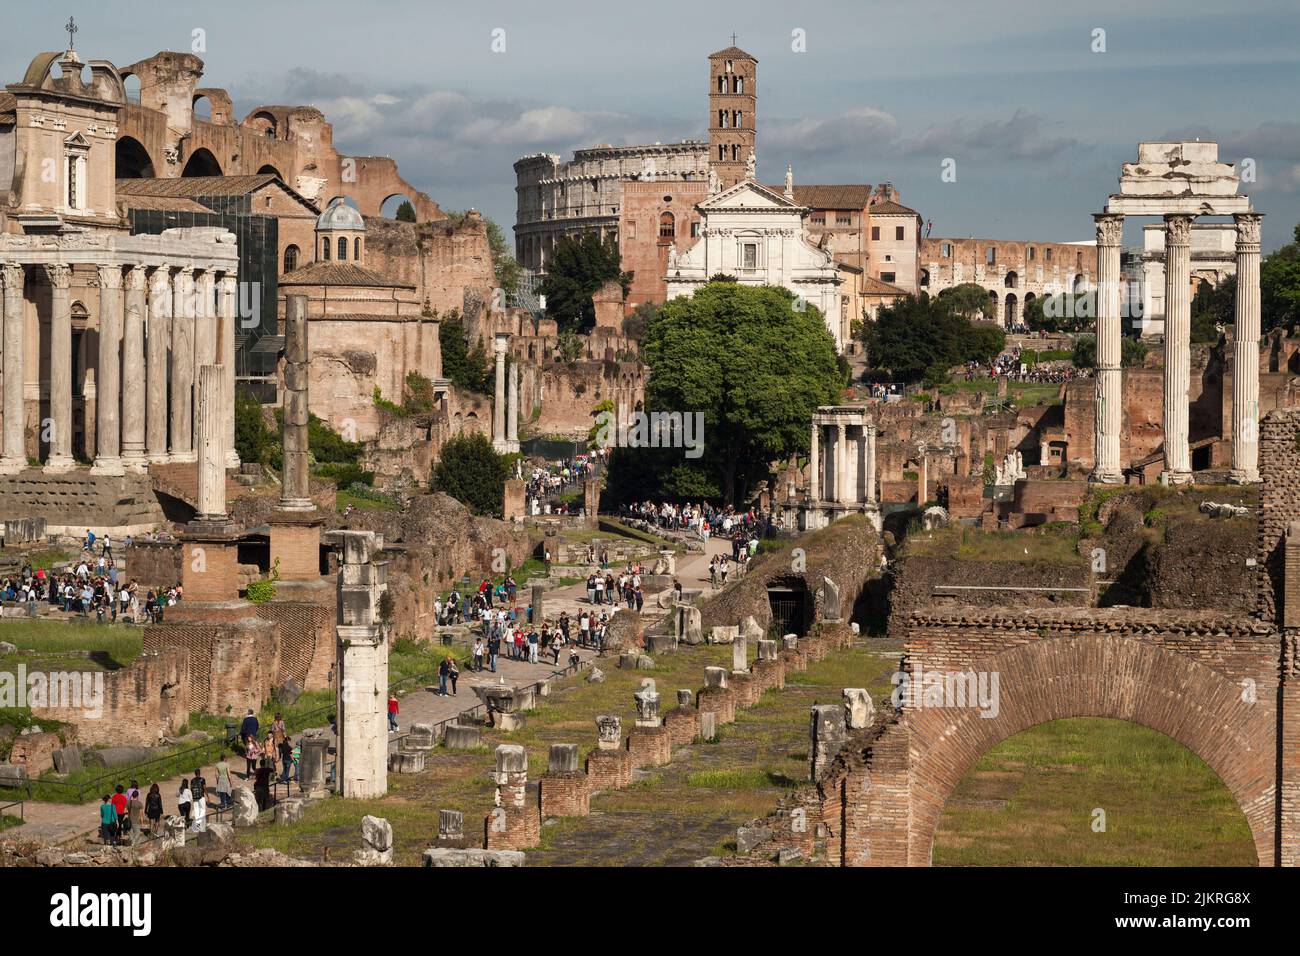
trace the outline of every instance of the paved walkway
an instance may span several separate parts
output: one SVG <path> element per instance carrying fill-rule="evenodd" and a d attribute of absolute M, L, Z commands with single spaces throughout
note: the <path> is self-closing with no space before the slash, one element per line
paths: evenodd
<path fill-rule="evenodd" d="M 399 732 L 390 735 L 390 746 L 414 723 L 435 724 L 455 717 L 479 703 L 473 685 L 503 682 L 522 686 L 554 676 L 567 665 L 569 652 L 567 647 L 561 654 L 559 669 L 549 660 L 536 664 L 499 657 L 497 673 L 462 670 L 457 690 L 466 692 L 444 697 L 436 693 L 436 684 L 400 697 Z M 4 831 L 0 839 L 29 839 L 52 845 L 67 843 L 98 830 L 98 809 L 100 802 L 97 798 L 81 805 L 28 801 L 24 807 L 25 824 Z M 708 565 L 710 556 L 730 553 L 730 542 L 711 537 L 704 552 L 691 552 L 680 555 L 677 564 L 677 578 L 684 587 L 709 590 Z M 617 608 L 610 605 L 594 606 L 587 602 L 585 582 L 547 592 L 545 598 L 546 616 L 553 620 L 563 610 L 573 619 L 584 609 L 603 609 L 610 613 Z M 167 813 L 175 812 L 174 798 L 182 778 L 178 776 L 158 781 Z M 643 614 L 652 620 L 664 613 L 658 608 L 653 594 L 647 594 Z M 594 650 L 578 648 L 580 659 L 586 663 L 596 657 Z M 215 782 L 215 772 L 210 765 L 203 769 L 211 787 Z M 242 767 L 242 758 L 231 757 L 232 770 Z M 142 789 L 147 790 L 151 780 L 141 780 Z M 242 773 L 232 773 L 239 784 L 243 780 Z"/>

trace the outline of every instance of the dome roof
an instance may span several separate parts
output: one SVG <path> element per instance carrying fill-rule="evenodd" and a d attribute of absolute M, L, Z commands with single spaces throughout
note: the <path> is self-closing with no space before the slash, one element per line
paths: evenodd
<path fill-rule="evenodd" d="M 336 197 L 318 218 L 315 229 L 319 231 L 342 230 L 354 230 L 361 231 L 365 230 L 364 220 L 358 210 L 347 204 L 342 197 Z"/>

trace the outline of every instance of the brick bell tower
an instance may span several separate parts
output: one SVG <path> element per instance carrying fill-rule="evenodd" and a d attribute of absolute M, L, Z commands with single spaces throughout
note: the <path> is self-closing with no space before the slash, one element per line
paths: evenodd
<path fill-rule="evenodd" d="M 745 179 L 749 156 L 755 149 L 756 115 L 756 75 L 757 59 L 734 45 L 735 37 L 733 33 L 733 45 L 709 55 L 709 132 L 710 168 L 716 172 L 720 187 L 725 189 Z"/>

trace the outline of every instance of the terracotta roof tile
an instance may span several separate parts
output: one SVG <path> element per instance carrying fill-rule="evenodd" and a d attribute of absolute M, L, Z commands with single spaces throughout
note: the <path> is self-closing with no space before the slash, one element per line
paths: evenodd
<path fill-rule="evenodd" d="M 343 286 L 397 288 L 414 289 L 414 285 L 389 278 L 350 262 L 325 261 L 310 263 L 280 277 L 279 286 L 337 285 Z"/>
<path fill-rule="evenodd" d="M 885 201 L 871 206 L 869 211 L 871 215 L 900 215 L 915 216 L 919 215 L 915 210 L 892 201 Z"/>

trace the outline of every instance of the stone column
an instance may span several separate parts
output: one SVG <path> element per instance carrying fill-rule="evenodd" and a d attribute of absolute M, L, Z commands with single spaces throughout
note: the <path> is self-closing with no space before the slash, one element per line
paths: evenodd
<path fill-rule="evenodd" d="M 1259 482 L 1258 458 L 1260 299 L 1260 213 L 1235 214 L 1236 234 L 1236 290 L 1233 365 L 1232 466 L 1229 478 L 1236 483 Z"/>
<path fill-rule="evenodd" d="M 306 511 L 315 508 L 309 493 L 308 388 L 308 364 L 309 358 L 307 308 L 307 296 L 294 294 L 286 298 L 283 426 L 282 437 L 283 459 L 282 489 L 280 507 L 285 510 Z"/>
<path fill-rule="evenodd" d="M 172 308 L 170 269 L 163 267 L 154 270 L 150 277 L 147 316 L 146 339 L 147 390 L 146 401 L 146 444 L 148 460 L 151 464 L 168 462 L 168 354 Z"/>
<path fill-rule="evenodd" d="M 215 274 L 208 269 L 197 274 L 194 290 L 194 317 L 193 321 L 194 335 L 194 378 L 192 420 L 193 435 L 196 447 L 199 439 L 199 418 L 201 411 L 198 406 L 199 395 L 198 386 L 198 370 L 205 365 L 217 364 L 217 321 L 215 297 Z"/>
<path fill-rule="evenodd" d="M 195 287 L 193 267 L 182 267 L 172 278 L 171 347 L 171 384 L 170 439 L 171 457 L 172 461 L 191 462 L 196 460 L 193 439 L 193 393 L 194 377 Z"/>
<path fill-rule="evenodd" d="M 45 473 L 63 473 L 73 469 L 75 462 L 72 456 L 72 324 L 69 292 L 72 268 L 64 263 L 46 266 L 51 288 L 50 395 L 50 428 L 48 456 L 44 469 Z"/>
<path fill-rule="evenodd" d="M 386 711 L 388 680 L 388 652 L 385 629 L 380 620 L 379 604 L 386 587 L 386 564 L 376 559 L 384 542 L 372 532 L 342 531 L 337 600 L 337 668 L 336 723 L 337 729 L 336 788 L 341 796 L 367 800 L 386 794 L 388 741 Z"/>
<path fill-rule="evenodd" d="M 928 497 L 928 456 L 923 449 L 919 455 L 918 470 L 918 508 L 923 508 Z"/>
<path fill-rule="evenodd" d="M 876 469 L 876 426 L 872 423 L 868 423 L 864 428 L 865 461 L 864 472 L 866 485 L 864 499 L 871 504 L 877 502 L 877 490 L 875 473 Z"/>
<path fill-rule="evenodd" d="M 1166 228 L 1166 247 L 1165 251 L 1166 289 L 1164 400 L 1164 448 L 1165 468 L 1160 477 L 1164 484 L 1181 484 L 1191 480 L 1188 422 L 1189 416 L 1188 398 L 1190 371 L 1190 233 L 1193 216 L 1171 213 L 1165 216 Z"/>
<path fill-rule="evenodd" d="M 1123 226 L 1123 216 L 1110 214 L 1096 214 L 1095 218 L 1098 250 L 1097 332 L 1096 342 L 1097 359 L 1093 480 L 1106 483 L 1118 483 L 1122 481 L 1120 442 L 1122 423 L 1122 393 L 1120 293 L 1121 271 L 1120 257 Z"/>
<path fill-rule="evenodd" d="M 144 349 L 144 319 L 146 304 L 146 267 L 136 264 L 127 273 L 125 300 L 125 325 L 123 337 L 122 408 L 122 460 L 126 470 L 135 473 L 143 473 L 148 466 L 145 451 L 145 402 L 146 380 Z"/>
<path fill-rule="evenodd" d="M 842 504 L 847 501 L 847 425 L 841 421 L 836 423 L 835 484 L 835 501 Z"/>
<path fill-rule="evenodd" d="M 27 465 L 25 442 L 25 414 L 23 390 L 25 374 L 24 267 L 16 263 L 5 263 L 0 269 L 3 280 L 3 455 L 0 459 L 0 474 L 12 475 L 21 472 Z"/>
<path fill-rule="evenodd" d="M 97 374 L 97 422 L 96 426 L 97 448 L 92 474 L 121 475 L 124 471 L 120 455 L 119 413 L 120 397 L 121 296 L 122 274 L 120 265 L 99 266 L 99 350 Z"/>
<path fill-rule="evenodd" d="M 224 463 L 225 457 L 224 407 L 228 399 L 223 369 L 216 365 L 204 365 L 199 370 L 198 393 L 199 428 L 197 433 L 198 463 L 197 521 L 223 521 L 227 518 Z"/>
<path fill-rule="evenodd" d="M 237 295 L 237 278 L 233 272 L 225 272 L 219 280 L 219 295 L 218 318 L 220 326 L 220 349 L 217 359 L 224 371 L 228 400 L 224 409 L 226 438 L 224 468 L 239 469 L 240 461 L 235 445 L 236 343 L 238 318 Z"/>
<path fill-rule="evenodd" d="M 498 452 L 504 448 L 506 441 L 506 353 L 507 341 L 505 335 L 498 335 L 494 337 L 495 364 L 493 421 L 493 440 Z"/>
<path fill-rule="evenodd" d="M 512 445 L 516 445 L 518 441 L 519 385 L 518 365 L 516 361 L 510 365 L 508 388 L 507 421 L 507 439 Z"/>
<path fill-rule="evenodd" d="M 823 492 L 820 475 L 820 439 L 821 427 L 815 420 L 811 426 L 810 445 L 809 474 L 809 503 L 816 503 L 821 500 Z"/>
<path fill-rule="evenodd" d="M 430 356 L 427 366 L 429 377 L 433 380 L 438 380 L 443 377 L 442 358 L 440 340 L 440 319 L 436 316 L 426 320 L 430 330 L 428 337 Z"/>

